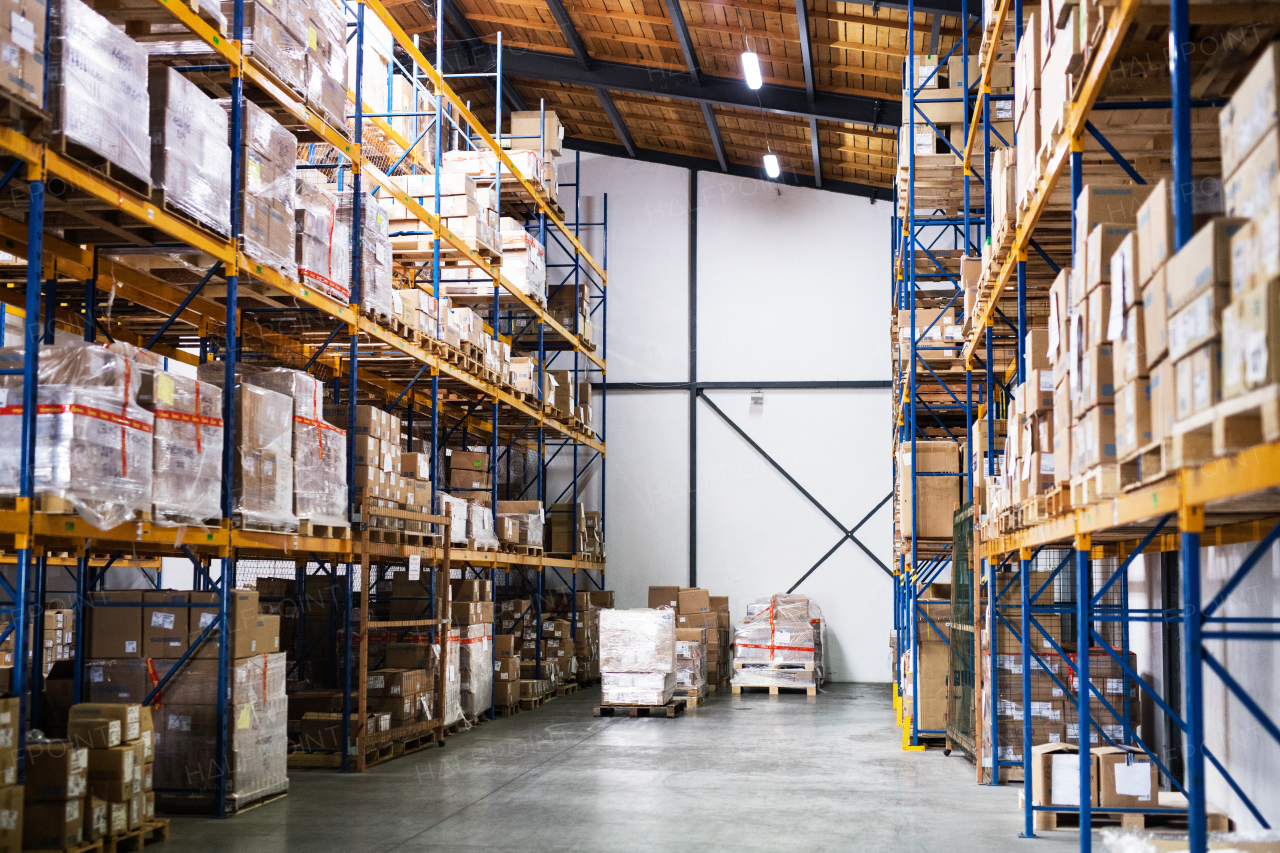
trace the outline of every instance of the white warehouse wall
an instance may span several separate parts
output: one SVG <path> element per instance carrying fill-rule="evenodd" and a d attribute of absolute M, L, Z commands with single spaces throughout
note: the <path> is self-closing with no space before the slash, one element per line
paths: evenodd
<path fill-rule="evenodd" d="M 703 172 L 698 174 L 698 378 L 703 381 L 887 380 L 890 374 L 884 319 L 889 308 L 889 206 L 866 199 Z M 599 221 L 608 192 L 608 356 L 610 382 L 684 382 L 688 380 L 689 172 L 683 169 L 582 154 L 582 220 Z M 735 622 L 749 602 L 789 588 L 842 537 L 834 525 L 703 401 L 697 403 L 697 584 L 728 597 Z M 621 607 L 643 607 L 651 584 L 688 584 L 689 393 L 684 389 L 610 391 L 606 425 L 609 459 L 605 489 L 609 585 Z M 706 395 L 847 527 L 856 523 L 891 491 L 890 440 L 891 394 L 887 389 L 793 390 L 765 390 L 763 406 L 752 406 L 750 390 L 708 390 Z M 813 596 L 827 617 L 830 675 L 841 681 L 888 681 L 886 639 L 891 626 L 892 581 L 855 545 L 847 541 L 795 591 Z M 891 509 L 886 503 L 856 535 L 886 564 L 891 564 Z M 604 248 L 599 229 L 588 229 L 583 242 L 600 258 Z M 561 160 L 561 179 L 572 180 L 572 153 Z M 566 482 L 558 459 L 554 478 Z"/>

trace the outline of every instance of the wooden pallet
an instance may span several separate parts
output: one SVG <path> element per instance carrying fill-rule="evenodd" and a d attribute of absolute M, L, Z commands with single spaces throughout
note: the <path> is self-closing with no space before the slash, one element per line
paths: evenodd
<path fill-rule="evenodd" d="M 144 199 L 150 200 L 152 187 L 149 180 L 140 179 L 101 155 L 59 133 L 53 133 L 50 138 L 49 147 L 65 157 L 97 173 L 106 180 Z"/>
<path fill-rule="evenodd" d="M 1070 512 L 1072 508 L 1071 497 L 1071 490 L 1069 484 L 1059 484 L 1046 494 L 1046 512 L 1049 517 L 1056 517 Z"/>
<path fill-rule="evenodd" d="M 1104 463 L 1071 480 L 1071 500 L 1073 506 L 1082 507 L 1117 495 L 1120 491 L 1120 463 Z"/>
<path fill-rule="evenodd" d="M 532 710 L 537 708 L 554 697 L 554 693 L 552 696 L 532 697 L 521 697 L 519 703 L 521 710 Z"/>
<path fill-rule="evenodd" d="M 686 707 L 685 701 L 681 699 L 674 699 L 664 705 L 614 705 L 598 704 L 594 706 L 593 714 L 597 717 L 616 717 L 620 716 L 666 718 L 673 718 L 683 715 Z"/>
<path fill-rule="evenodd" d="M 1031 497 L 1025 500 L 1020 504 L 1020 518 L 1021 526 L 1028 526 L 1046 521 L 1049 517 L 1047 499 L 1045 495 Z"/>
<path fill-rule="evenodd" d="M 336 769 L 341 767 L 342 757 L 339 752 L 307 752 L 299 750 L 289 752 L 287 756 L 287 766 L 288 770 L 313 769 Z"/>
<path fill-rule="evenodd" d="M 485 543 L 481 543 L 472 537 L 468 537 L 466 546 L 467 550 L 498 553 L 499 549 L 496 544 Z"/>
<path fill-rule="evenodd" d="M 511 705 L 494 705 L 494 711 L 495 717 L 503 718 L 515 715 L 522 710 L 518 702 Z"/>
<path fill-rule="evenodd" d="M 301 519 L 299 523 L 299 534 L 304 536 L 327 539 L 350 540 L 352 536 L 351 526 L 345 525 L 340 526 L 313 524 L 309 519 Z"/>
<path fill-rule="evenodd" d="M 1166 438 L 1142 447 L 1122 459 L 1120 463 L 1121 491 L 1128 491 L 1164 478 L 1172 473 L 1173 438 Z"/>
<path fill-rule="evenodd" d="M 103 853 L 131 853 L 142 850 L 146 846 L 168 840 L 171 822 L 167 819 L 148 819 L 137 829 L 116 836 L 103 839 Z"/>
<path fill-rule="evenodd" d="M 276 524 L 268 524 L 257 521 L 246 521 L 243 516 L 235 515 L 233 519 L 233 526 L 241 530 L 252 532 L 279 534 L 294 534 L 298 533 L 297 525 L 288 523 Z"/>
<path fill-rule="evenodd" d="M 500 543 L 500 550 L 504 552 L 529 556 L 540 556 L 544 553 L 542 546 L 512 543 L 505 543 Z"/>
<path fill-rule="evenodd" d="M 695 708 L 707 701 L 707 696 L 709 692 L 708 685 L 705 684 L 700 687 L 695 689 L 690 688 L 678 687 L 673 695 L 675 699 L 683 700 L 686 704 L 686 708 Z"/>
<path fill-rule="evenodd" d="M 0 126 L 13 129 L 38 143 L 43 140 L 51 124 L 51 114 L 25 99 L 8 92 L 0 92 Z"/>
<path fill-rule="evenodd" d="M 91 853 L 91 851 L 98 851 L 102 853 L 104 843 L 104 839 L 100 839 L 92 842 L 83 842 L 66 850 L 43 850 L 29 851 L 24 849 L 23 853 Z"/>
<path fill-rule="evenodd" d="M 810 696 L 816 696 L 817 690 L 817 685 L 799 686 L 786 686 L 772 685 L 768 686 L 758 685 L 731 685 L 732 693 L 736 695 L 744 692 L 767 691 L 771 696 L 778 695 L 783 692 L 790 693 L 805 693 Z"/>
<path fill-rule="evenodd" d="M 576 693 L 578 689 L 578 685 L 573 682 L 567 682 L 555 688 L 555 692 L 556 696 L 567 696 Z"/>
<path fill-rule="evenodd" d="M 1150 812 L 1109 812 L 1102 808 L 1095 808 L 1090 810 L 1092 824 L 1117 825 L 1125 829 L 1141 829 L 1161 827 L 1186 829 L 1187 819 L 1186 813 Z M 1079 814 L 1075 811 L 1035 811 L 1034 816 L 1034 829 L 1046 831 L 1079 826 Z M 1231 832 L 1231 821 L 1227 814 L 1210 803 L 1207 809 L 1207 829 L 1211 832 Z M 1187 809 L 1187 799 L 1178 792 L 1159 792 L 1159 809 Z M 1025 801 L 1023 792 L 1019 792 L 1019 809 L 1024 808 Z"/>

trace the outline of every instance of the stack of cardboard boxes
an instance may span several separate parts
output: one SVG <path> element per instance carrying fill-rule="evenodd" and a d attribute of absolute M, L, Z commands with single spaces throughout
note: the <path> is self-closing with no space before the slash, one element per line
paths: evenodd
<path fill-rule="evenodd" d="M 549 553 L 560 555 L 574 554 L 603 559 L 605 555 L 604 535 L 598 511 L 587 511 L 581 503 L 558 503 L 551 506 L 546 515 L 546 548 Z"/>
<path fill-rule="evenodd" d="M 494 649 L 493 644 L 494 609 L 492 580 L 451 580 L 450 585 L 452 597 L 451 612 L 451 626 L 459 632 L 459 656 L 460 702 L 463 713 L 472 717 L 488 712 L 492 699 Z"/>
<path fill-rule="evenodd" d="M 70 709 L 68 724 L 68 740 L 73 746 L 87 749 L 88 796 L 84 809 L 84 841 L 93 841 L 103 833 L 114 834 L 124 829 L 138 829 L 155 816 L 154 771 L 154 729 L 152 708 L 146 706 L 106 704 L 79 704 Z"/>
<path fill-rule="evenodd" d="M 1160 807 L 1159 777 L 1156 765 L 1143 751 L 1135 747 L 1107 746 L 1090 750 L 1091 778 L 1090 804 L 1095 808 L 1144 809 Z M 1032 804 L 1036 806 L 1051 806 L 1078 807 L 1081 801 L 1080 776 L 1080 760 L 1078 748 L 1064 743 L 1043 743 L 1032 748 L 1031 764 L 1032 780 Z M 1039 830 L 1056 828 L 1056 816 L 1051 812 L 1035 812 L 1035 826 Z"/>
<path fill-rule="evenodd" d="M 903 714 L 914 718 L 917 731 L 930 732 L 945 731 L 950 698 L 950 659 L 949 638 L 942 637 L 932 628 L 935 624 L 944 634 L 948 630 L 945 626 L 950 620 L 950 597 L 943 599 L 922 598 L 917 600 L 921 610 L 929 616 L 927 621 L 923 615 L 916 618 L 916 646 L 917 654 L 914 658 L 909 648 L 903 654 L 901 664 L 902 672 Z"/>
<path fill-rule="evenodd" d="M 658 609 L 604 610 L 600 612 L 600 642 L 602 693 L 602 703 L 608 705 L 664 705 L 671 701 L 676 685 L 676 615 L 674 610 L 665 607 Z"/>
<path fill-rule="evenodd" d="M 15 853 L 23 847 L 24 833 L 24 787 L 17 784 L 17 754 L 20 707 L 19 699 L 14 696 L 0 697 L 0 849 L 8 853 Z"/>
<path fill-rule="evenodd" d="M 43 664 L 44 672 L 47 676 L 56 662 L 74 660 L 75 618 L 75 611 L 68 609 L 50 609 L 44 611 L 43 622 Z M 12 667 L 12 642 L 10 638 L 8 649 L 4 654 L 4 666 Z"/>
<path fill-rule="evenodd" d="M 648 605 L 653 608 L 669 607 L 676 611 L 677 643 L 698 644 L 699 650 L 695 655 L 691 647 L 686 646 L 681 666 L 691 671 L 688 679 L 678 679 L 676 695 L 684 698 L 703 699 L 708 691 L 714 690 L 728 677 L 730 660 L 729 651 L 729 636 L 730 626 L 727 597 L 711 596 L 706 589 L 669 586 L 649 586 Z M 699 683 L 685 683 L 694 681 L 692 670 L 695 665 L 704 673 Z"/>
<path fill-rule="evenodd" d="M 84 822 L 88 789 L 89 750 L 66 740 L 30 742 L 26 744 L 25 786 L 22 821 L 24 850 L 69 850 L 84 841 Z M 122 814 L 124 832 L 129 829 L 130 805 L 125 802 Z"/>
<path fill-rule="evenodd" d="M 494 637 L 493 696 L 493 704 L 497 707 L 509 708 L 518 704 L 521 697 L 521 648 L 515 635 L 508 633 L 495 633 Z"/>
<path fill-rule="evenodd" d="M 418 536 L 435 533 L 434 525 L 413 516 L 431 514 L 431 454 L 421 452 L 403 453 L 403 429 L 401 419 L 377 407 L 357 405 L 355 415 L 355 494 L 356 508 L 366 526 L 387 535 L 397 532 Z M 325 420 L 345 426 L 350 421 L 347 406 L 324 406 Z"/>
<path fill-rule="evenodd" d="M 425 668 L 389 668 L 370 671 L 366 681 L 369 717 L 366 721 L 366 731 L 386 731 L 430 719 L 434 686 L 432 672 Z"/>
<path fill-rule="evenodd" d="M 733 639 L 735 655 L 732 684 L 736 693 L 741 687 L 804 688 L 814 693 L 824 680 L 821 611 L 806 596 L 791 594 L 776 594 L 748 605 L 746 618 L 736 625 Z"/>

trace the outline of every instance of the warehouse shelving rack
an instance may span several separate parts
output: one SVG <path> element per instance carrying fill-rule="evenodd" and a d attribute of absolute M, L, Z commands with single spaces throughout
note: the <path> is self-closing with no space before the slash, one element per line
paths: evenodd
<path fill-rule="evenodd" d="M 219 614 L 200 639 L 228 622 L 229 596 L 240 560 L 286 561 L 298 566 L 297 578 L 306 580 L 308 563 L 341 580 L 343 635 L 341 679 L 344 693 L 343 744 L 351 744 L 352 712 L 362 707 L 363 690 L 353 691 L 353 624 L 353 593 L 371 580 L 371 562 L 419 562 L 428 568 L 434 603 L 437 573 L 447 577 L 450 560 L 542 570 L 549 565 L 577 572 L 579 561 L 534 556 L 370 543 L 367 536 L 337 538 L 244 529 L 232 526 L 232 439 L 224 443 L 221 526 L 207 529 L 163 527 L 143 518 L 102 531 L 78 517 L 47 512 L 35 495 L 34 451 L 39 342 L 51 342 L 55 327 L 132 343 L 189 365 L 211 361 L 216 351 L 225 366 L 225 387 L 233 388 L 237 361 L 254 353 L 317 371 L 351 404 L 364 399 L 393 410 L 406 399 L 410 413 L 431 414 L 433 444 L 441 415 L 465 420 L 467 414 L 442 397 L 441 381 L 493 404 L 492 439 L 499 440 L 498 406 L 524 416 L 539 427 L 604 455 L 603 441 L 393 332 L 359 310 L 359 227 L 363 179 L 405 206 L 434 236 L 437 255 L 442 242 L 493 279 L 537 328 L 540 354 L 545 333 L 604 375 L 604 352 L 585 351 L 578 337 L 503 277 L 499 268 L 484 261 L 420 203 L 398 191 L 387 177 L 399 167 L 424 168 L 415 153 L 384 172 L 362 141 L 368 126 L 406 152 L 414 147 L 363 102 L 361 72 L 356 73 L 352 130 L 330 125 L 243 49 L 244 1 L 236 2 L 229 38 L 185 5 L 156 0 L 192 38 L 202 41 L 220 64 L 183 67 L 194 75 L 214 75 L 230 97 L 232 139 L 243 136 L 243 104 L 249 91 L 304 142 L 331 149 L 354 189 L 353 299 L 345 305 L 253 259 L 233 240 L 206 230 L 49 146 L 41 128 L 49 114 L 26 106 L 21 125 L 0 127 L 0 156 L 6 168 L 0 183 L 24 198 L 25 223 L 0 215 L 0 230 L 12 255 L 42 261 L 27 264 L 22 290 L 0 292 L 6 305 L 21 306 L 26 326 L 23 365 L 23 388 L 19 494 L 0 514 L 0 534 L 15 555 L 15 583 L 0 577 L 16 649 L 23 649 L 40 627 L 47 568 L 73 554 L 76 562 L 77 667 L 84 662 L 86 593 L 99 586 L 115 558 L 97 555 L 129 552 L 137 558 L 185 557 L 194 564 L 198 587 L 220 592 Z M 515 190 L 538 215 L 540 234 L 554 228 L 578 263 L 598 276 L 601 308 L 606 274 L 531 180 L 518 172 L 500 144 L 500 135 L 492 136 L 378 1 L 364 0 L 346 5 L 360 70 L 366 15 L 376 15 L 413 66 L 410 79 L 428 81 L 436 93 L 436 118 L 447 112 L 515 178 Z M 129 251 L 113 244 L 122 236 L 133 240 L 139 230 L 154 254 L 183 254 L 183 267 L 197 271 L 188 282 L 176 283 L 138 270 L 120 259 Z M 71 241 L 47 232 L 46 211 L 57 213 L 71 204 L 94 210 L 95 240 Z M 24 766 L 22 748 L 41 674 L 15 665 L 12 689 L 20 698 L 19 774 Z M 226 707 L 219 710 L 219 768 L 209 789 L 217 816 L 227 815 L 225 751 Z M 285 305 L 276 320 L 295 321 L 284 331 L 266 309 L 239 304 L 240 285 L 250 297 L 267 293 Z M 240 146 L 232 145 L 231 235 L 239 235 Z M 218 630 L 219 695 L 225 694 L 230 666 L 227 631 Z M 229 437 L 235 433 L 234 394 L 226 393 L 221 420 Z M 361 611 L 360 668 L 370 624 L 365 594 Z M 324 352 L 346 332 L 348 356 L 324 358 Z M 431 400 L 413 393 L 414 383 L 430 370 Z M 300 320 L 317 316 L 337 327 L 318 329 Z M 192 652 L 194 644 L 153 690 L 153 695 Z M 100 312 L 99 294 L 109 294 L 106 313 Z M 433 497 L 439 474 L 432 466 Z M 82 291 L 72 298 L 67 282 Z M 340 765 L 350 768 L 345 747 Z M 351 493 L 353 520 L 360 521 Z"/>
<path fill-rule="evenodd" d="M 910 340 L 910 351 L 895 364 L 894 447 L 910 444 L 911 469 L 904 479 L 894 463 L 895 493 L 910 495 L 911 523 L 908 531 L 900 514 L 897 521 L 899 546 L 894 574 L 894 661 L 913 660 L 913 684 L 905 685 L 901 665 L 895 662 L 895 698 L 905 749 L 923 749 L 922 739 L 944 739 L 971 753 L 977 747 L 948 729 L 921 730 L 918 712 L 904 718 L 900 696 L 919 697 L 917 620 L 922 618 L 948 646 L 965 647 L 972 654 L 972 633 L 939 624 L 927 614 L 933 600 L 922 597 L 932 583 L 953 567 L 952 540 L 922 541 L 919 535 L 918 490 L 923 477 L 962 477 L 968 500 L 972 500 L 972 477 L 968 472 L 946 473 L 917 471 L 917 439 L 938 438 L 965 442 L 975 407 L 971 378 L 966 373 L 963 395 L 955 385 L 960 377 L 954 369 L 954 348 L 942 342 L 941 326 L 936 318 L 921 334 L 915 334 L 918 307 L 942 308 L 945 313 L 964 306 L 958 256 L 973 253 L 981 241 L 985 223 L 974 215 L 983 208 L 971 198 L 971 175 L 962 175 L 963 196 L 958 202 L 934 191 L 940 175 L 951 176 L 960 151 L 925 112 L 930 104 L 960 103 L 966 114 L 974 98 L 969 78 L 970 30 L 966 5 L 962 4 L 960 35 L 927 75 L 916 74 L 916 25 L 914 4 L 908 4 L 907 56 L 903 71 L 903 87 L 907 94 L 907 122 L 899 133 L 898 206 L 891 223 L 892 281 L 894 318 L 907 317 L 910 331 L 904 332 L 897 320 L 892 324 L 900 346 Z M 940 69 L 954 56 L 961 58 L 962 81 L 956 96 L 933 97 Z M 917 151 L 917 126 L 947 142 L 951 155 L 920 155 Z M 944 236 L 958 248 L 946 251 L 934 248 Z M 917 177 L 930 188 L 917 194 Z M 941 286 L 943 296 L 926 295 Z"/>
<path fill-rule="evenodd" d="M 1205 646 L 1206 641 L 1260 642 L 1280 640 L 1275 617 L 1223 616 L 1223 607 L 1280 536 L 1280 444 L 1272 443 L 1176 470 L 1167 478 L 991 539 L 975 535 L 976 568 L 989 605 L 983 618 L 990 635 L 993 672 L 998 625 L 1010 630 L 1021 641 L 1023 696 L 1029 695 L 1031 666 L 1050 671 L 1026 639 L 1043 636 L 1066 666 L 1058 687 L 1073 674 L 1122 725 L 1122 742 L 1142 749 L 1187 802 L 1174 808 L 1100 809 L 1090 805 L 1089 761 L 1080 761 L 1080 806 L 1032 806 L 1031 773 L 1024 774 L 1024 837 L 1034 837 L 1034 811 L 1078 812 L 1081 850 L 1092 850 L 1092 812 L 1186 813 L 1192 853 L 1208 850 L 1207 762 L 1262 827 L 1270 827 L 1265 816 L 1205 742 L 1203 686 L 1207 671 L 1222 681 L 1228 694 L 1277 742 L 1280 732 L 1269 713 Z M 1144 180 L 1090 122 L 1091 115 L 1108 110 L 1171 109 L 1172 184 L 1192 185 L 1192 109 L 1223 103 L 1191 100 L 1190 34 L 1195 7 L 1183 0 L 1153 6 L 1137 0 L 1121 0 L 1112 6 L 1084 79 L 1071 103 L 1064 136 L 1050 148 L 1049 159 L 994 282 L 981 292 L 963 352 L 967 371 L 983 370 L 988 389 L 993 384 L 992 329 L 1000 324 L 1000 304 L 1010 304 L 1007 290 L 1015 286 L 1019 317 L 1017 362 L 1023 362 L 1027 305 L 1026 262 L 1030 251 L 1054 266 L 1036 238 L 1062 227 L 1045 218 L 1057 183 L 1069 168 L 1072 223 L 1077 199 L 1086 180 L 1084 153 L 1101 150 L 1138 184 Z M 1170 97 L 1166 100 L 1099 100 L 1115 61 L 1123 53 L 1134 23 L 1167 26 L 1173 50 L 1169 56 Z M 1184 688 L 1178 702 L 1165 699 L 1129 664 L 1127 642 L 1130 622 L 1161 622 L 1182 628 Z M 1127 593 L 1128 572 L 1139 554 L 1178 553 L 1182 602 L 1144 609 L 1130 607 Z M 1185 737 L 1186 777 L 1180 778 L 1156 756 L 1129 721 L 1130 683 L 1168 719 L 1174 737 Z M 1216 595 L 1206 603 L 1201 593 L 1201 547 L 1256 543 Z M 1115 662 L 1129 683 L 1117 708 L 1089 681 L 1090 657 Z M 981 83 L 984 100 L 1002 30 L 1012 9 L 1015 27 L 1023 21 L 1021 2 L 1001 0 L 993 26 L 995 34 L 982 58 Z M 1074 618 L 1077 655 L 1069 656 L 1040 622 L 1050 614 Z M 1193 228 L 1190 193 L 1174 192 L 1175 250 L 1189 239 Z M 1074 585 L 1073 603 L 1055 606 L 1036 603 L 1052 583 Z M 1103 741 L 1114 742 L 1091 718 L 1089 702 L 1075 697 L 1081 733 L 1094 729 Z M 1023 702 L 1023 756 L 1031 755 L 1030 702 Z M 1120 648 L 1115 648 L 1095 625 L 1119 622 Z M 967 175 L 979 144 L 971 130 L 963 157 Z M 1032 590 L 1029 576 L 1038 561 L 1051 574 Z M 985 105 L 971 117 L 971 128 L 991 122 Z M 1017 582 L 1021 601 L 1005 604 L 1006 593 Z M 1079 737 L 1081 751 L 1087 756 L 1091 738 Z M 1227 24 L 1201 15 L 1195 24 Z M 998 700 L 993 677 L 992 714 Z M 1017 610 L 1016 625 L 1005 613 Z"/>

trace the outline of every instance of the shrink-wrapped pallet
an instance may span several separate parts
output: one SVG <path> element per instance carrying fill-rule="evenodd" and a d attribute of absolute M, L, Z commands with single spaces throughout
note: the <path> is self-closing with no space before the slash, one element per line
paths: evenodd
<path fill-rule="evenodd" d="M 242 167 L 242 204 L 241 219 L 244 249 L 252 260 L 277 270 L 292 281 L 297 275 L 295 228 L 295 182 L 294 167 L 297 139 L 268 113 L 251 102 L 246 102 L 243 109 L 244 135 Z M 230 101 L 219 102 L 229 111 Z"/>
<path fill-rule="evenodd" d="M 343 304 L 349 304 L 351 275 L 351 237 L 349 223 L 338 221 L 337 210 L 338 196 L 299 177 L 295 189 L 295 219 L 298 274 L 302 280 L 309 281 Z"/>
<path fill-rule="evenodd" d="M 811 602 L 804 596 L 779 594 L 748 607 L 748 616 L 735 628 L 734 645 L 737 662 L 743 663 L 781 663 L 802 664 L 815 662 L 815 634 L 817 627 L 811 620 Z"/>
<path fill-rule="evenodd" d="M 602 693 L 602 705 L 664 705 L 672 700 L 677 681 L 676 672 L 615 672 L 601 671 Z"/>
<path fill-rule="evenodd" d="M 467 533 L 477 547 L 497 549 L 498 543 L 492 510 L 475 501 L 469 501 L 467 509 Z"/>
<path fill-rule="evenodd" d="M 346 46 L 347 28 L 345 15 L 335 0 L 312 0 L 301 7 L 307 34 L 305 62 L 306 100 L 332 127 L 343 130 L 347 128 L 346 111 L 348 92 Z"/>
<path fill-rule="evenodd" d="M 675 624 L 674 611 L 665 608 L 656 610 L 639 608 L 624 610 L 613 609 L 600 611 L 600 664 L 602 672 L 675 673 Z"/>
<path fill-rule="evenodd" d="M 477 716 L 488 711 L 491 704 L 493 677 L 493 646 L 492 625 L 483 623 L 460 626 L 459 659 L 460 701 L 462 712 L 470 716 Z"/>
<path fill-rule="evenodd" d="M 252 58 L 292 90 L 300 94 L 306 92 L 306 55 L 309 36 L 306 25 L 306 5 L 298 0 L 270 0 L 263 2 L 256 0 L 245 0 L 243 7 L 244 30 L 241 50 L 247 57 Z M 234 15 L 234 3 L 227 0 L 223 5 L 223 10 L 229 21 Z"/>
<path fill-rule="evenodd" d="M 245 383 L 287 395 L 293 401 L 292 424 L 293 510 L 296 517 L 318 525 L 345 526 L 349 523 L 347 509 L 347 444 L 345 431 L 327 422 L 323 416 L 324 389 L 321 382 L 309 374 L 286 368 L 252 369 L 246 364 L 242 369 Z"/>
<path fill-rule="evenodd" d="M 449 630 L 445 675 L 443 712 L 443 725 L 448 726 L 463 719 L 460 694 L 461 686 L 460 658 L 461 654 L 461 629 L 456 627 Z"/>
<path fill-rule="evenodd" d="M 49 16 L 48 106 L 53 116 L 53 130 L 68 142 L 86 148 L 146 184 L 151 182 L 147 51 L 101 15 L 79 0 L 52 0 Z"/>
<path fill-rule="evenodd" d="M 223 235 L 230 233 L 230 192 L 231 154 L 227 112 L 173 67 L 151 68 L 149 81 L 152 185 L 163 191 L 165 203 L 186 213 Z"/>
<path fill-rule="evenodd" d="M 678 686 L 684 687 L 697 688 L 707 684 L 707 665 L 706 652 L 702 644 L 696 641 L 678 640 L 676 644 L 676 682 Z"/>
<path fill-rule="evenodd" d="M 40 346 L 34 465 L 33 469 L 35 496 L 64 500 L 94 526 L 106 529 L 130 520 L 151 508 L 153 415 L 136 403 L 142 373 L 129 357 L 94 344 L 79 342 L 70 345 Z M 20 374 L 0 376 L 0 496 L 12 497 L 19 494 L 24 377 Z M 18 348 L 0 348 L 0 369 L 22 369 L 24 351 Z"/>
<path fill-rule="evenodd" d="M 221 516 L 221 479 L 224 432 L 221 390 L 213 384 L 174 374 L 146 365 L 140 365 L 142 373 L 139 403 L 154 415 L 152 516 L 156 523 L 178 525 L 213 525 Z"/>
<path fill-rule="evenodd" d="M 386 209 L 366 195 L 363 199 L 360 208 L 361 251 L 360 256 L 360 296 L 359 303 L 362 310 L 374 317 L 389 317 L 393 316 L 392 301 L 392 253 L 389 235 L 389 221 Z M 337 219 L 350 230 L 353 226 L 352 194 L 348 191 L 340 194 Z"/>
<path fill-rule="evenodd" d="M 299 520 L 294 513 L 293 432 L 294 401 L 290 396 L 245 381 L 247 366 L 238 364 L 235 391 L 235 444 L 232 463 L 233 513 L 244 526 L 295 529 Z M 198 378 L 225 390 L 225 364 L 213 362 L 200 366 Z"/>
<path fill-rule="evenodd" d="M 465 545 L 468 537 L 468 500 L 452 496 L 444 492 L 437 491 L 437 499 L 436 514 L 448 517 L 451 523 L 450 528 L 450 543 Z"/>

